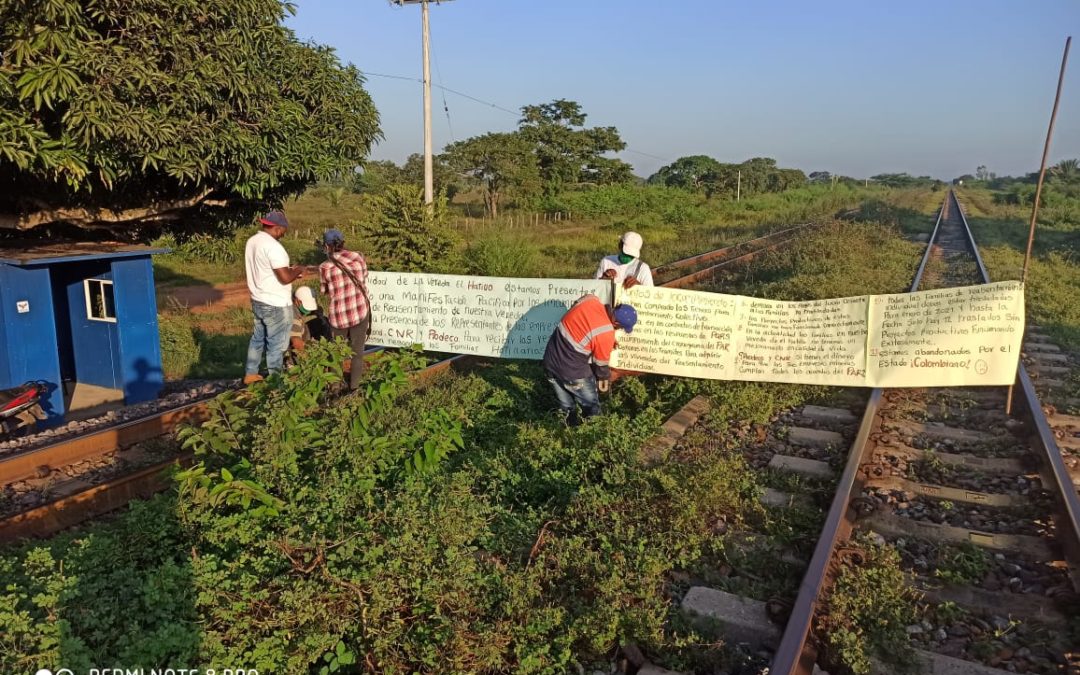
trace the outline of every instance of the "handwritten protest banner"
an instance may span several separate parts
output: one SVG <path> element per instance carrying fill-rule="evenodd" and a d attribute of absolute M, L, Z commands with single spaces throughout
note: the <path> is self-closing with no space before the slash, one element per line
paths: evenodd
<path fill-rule="evenodd" d="M 621 336 L 613 365 L 623 369 L 700 378 L 865 386 L 867 296 L 803 302 L 787 302 L 696 291 L 637 286 L 623 293 L 619 300 L 634 305 L 640 320 L 631 335 Z"/>
<path fill-rule="evenodd" d="M 636 287 L 621 294 L 620 300 L 637 306 L 640 320 L 632 335 L 621 336 L 613 365 L 628 370 L 701 378 L 857 386 L 907 387 L 1010 384 L 1015 377 L 1023 329 L 1024 303 L 1022 287 L 1017 281 L 903 294 L 791 302 L 672 289 Z"/>
<path fill-rule="evenodd" d="M 1000 282 L 988 285 L 945 289 L 908 294 L 872 296 L 870 300 L 870 319 L 868 375 L 873 386 L 890 387 L 978 385 L 1010 385 L 1015 378 L 1024 327 L 1024 299 L 1022 285 L 1017 282 Z"/>
<path fill-rule="evenodd" d="M 612 365 L 627 370 L 698 378 L 854 386 L 906 387 L 1009 384 L 1015 376 L 1023 330 L 1024 304 L 1022 286 L 1017 281 L 914 293 L 792 302 L 640 285 L 621 293 L 619 301 L 634 304 L 640 320 L 631 335 L 620 333 Z M 548 340 L 565 311 L 583 295 L 593 294 L 610 303 L 611 283 L 597 280 L 528 279 L 372 272 L 368 283 L 375 319 L 370 344 L 388 346 L 420 345 L 426 350 L 504 358 L 541 359 Z"/>
<path fill-rule="evenodd" d="M 585 294 L 593 294 L 610 303 L 611 282 L 594 280 L 528 279 L 405 273 L 371 271 L 367 281 L 374 319 L 369 344 L 398 347 L 420 344 L 425 350 L 503 358 L 541 359 L 548 339 L 566 310 Z"/>

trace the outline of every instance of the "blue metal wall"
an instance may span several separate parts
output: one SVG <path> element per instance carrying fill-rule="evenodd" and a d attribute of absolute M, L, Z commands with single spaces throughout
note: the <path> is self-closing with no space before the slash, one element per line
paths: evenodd
<path fill-rule="evenodd" d="M 63 285 L 67 300 L 67 315 L 63 316 L 63 309 L 58 302 L 56 317 L 58 330 L 71 332 L 76 381 L 108 388 L 118 389 L 123 387 L 119 359 L 119 325 L 115 322 L 88 319 L 84 282 L 87 278 L 112 280 L 111 270 L 108 261 L 89 261 L 54 265 L 50 268 L 57 284 Z"/>
<path fill-rule="evenodd" d="M 0 360 L 4 360 L 6 368 L 0 371 L 1 387 L 13 387 L 29 380 L 43 380 L 52 385 L 47 399 L 42 406 L 47 415 L 54 419 L 63 414 L 64 407 L 58 355 L 52 291 L 48 267 L 23 267 L 0 264 L 0 302 L 3 306 L 3 341 L 0 345 Z M 29 311 L 21 313 L 16 310 L 19 301 L 29 302 Z"/>
<path fill-rule="evenodd" d="M 119 377 L 123 387 L 126 403 L 131 404 L 156 398 L 162 388 L 163 380 L 156 302 L 151 261 L 149 257 L 113 260 L 111 264 L 119 332 Z"/>
<path fill-rule="evenodd" d="M 23 266 L 0 263 L 0 388 L 15 386 L 29 380 L 44 380 L 52 386 L 43 407 L 52 421 L 59 421 L 65 411 L 62 383 L 65 379 L 123 390 L 125 403 L 131 404 L 156 398 L 163 384 L 157 315 L 151 260 L 148 256 L 142 257 L 83 259 Z M 112 280 L 117 322 L 88 319 L 84 281 L 91 278 Z M 16 308 L 19 301 L 29 302 L 29 311 L 20 314 Z"/>

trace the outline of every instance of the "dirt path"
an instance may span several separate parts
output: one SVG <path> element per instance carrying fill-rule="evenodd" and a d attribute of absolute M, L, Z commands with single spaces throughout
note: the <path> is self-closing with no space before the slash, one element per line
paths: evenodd
<path fill-rule="evenodd" d="M 245 282 L 233 282 L 231 283 L 214 285 L 182 286 L 165 289 L 158 293 L 158 304 L 160 309 L 168 309 L 176 305 L 187 308 L 193 314 L 216 312 L 232 307 L 244 307 L 250 305 L 250 295 Z"/>

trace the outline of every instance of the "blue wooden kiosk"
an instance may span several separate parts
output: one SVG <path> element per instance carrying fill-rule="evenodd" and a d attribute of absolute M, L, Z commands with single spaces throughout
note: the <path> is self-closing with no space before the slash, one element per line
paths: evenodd
<path fill-rule="evenodd" d="M 155 292 L 151 256 L 167 250 L 112 243 L 35 243 L 20 245 L 0 244 L 0 389 L 35 380 L 49 384 L 48 400 L 42 403 L 49 422 L 58 423 L 82 400 L 98 404 L 109 402 L 128 405 L 157 398 L 163 384 Z"/>

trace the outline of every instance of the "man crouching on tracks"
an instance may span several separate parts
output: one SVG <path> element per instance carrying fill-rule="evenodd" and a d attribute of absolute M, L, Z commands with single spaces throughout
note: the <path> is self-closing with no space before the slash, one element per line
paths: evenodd
<path fill-rule="evenodd" d="M 612 352 L 616 348 L 615 331 L 621 329 L 630 334 L 637 321 L 637 312 L 631 305 L 621 304 L 612 308 L 593 295 L 588 295 L 575 303 L 562 318 L 548 342 L 543 359 L 545 373 L 555 392 L 560 408 L 570 426 L 577 426 L 582 422 L 576 409 L 579 403 L 585 418 L 600 414 L 599 391 L 608 391 L 610 380 L 610 369 L 608 365 Z"/>

